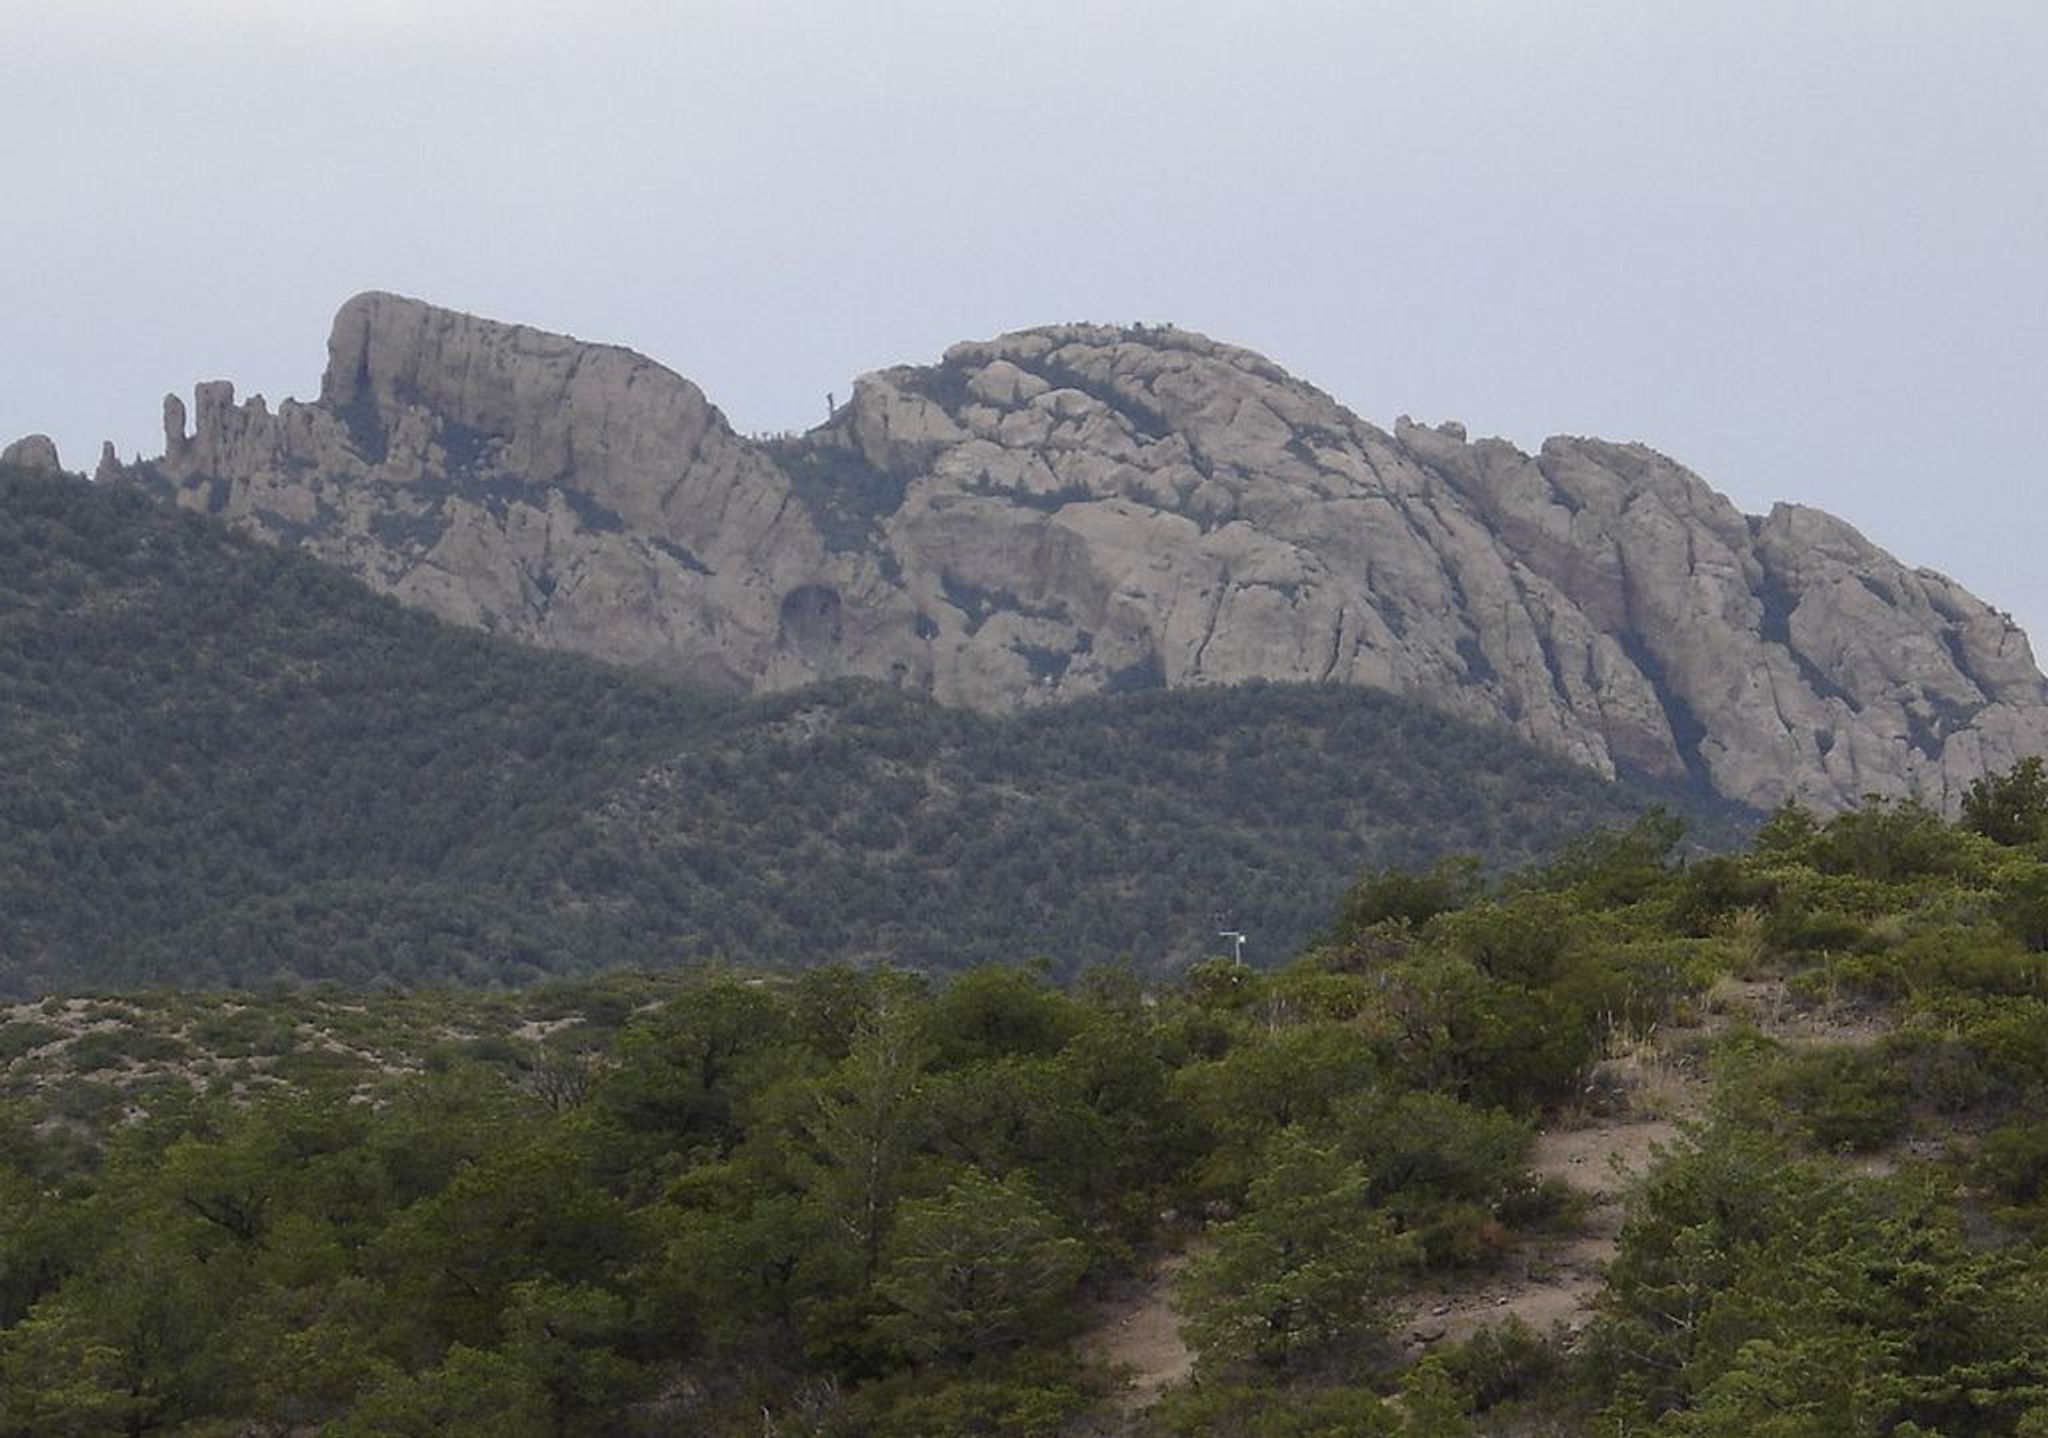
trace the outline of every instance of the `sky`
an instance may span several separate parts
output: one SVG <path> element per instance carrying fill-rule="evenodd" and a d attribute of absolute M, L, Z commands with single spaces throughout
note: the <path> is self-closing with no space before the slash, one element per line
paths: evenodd
<path fill-rule="evenodd" d="M 742 431 L 808 428 L 860 371 L 935 358 L 951 342 L 1064 320 L 1171 322 L 1262 351 L 1375 423 L 1453 418 L 1531 449 L 1553 432 L 1641 441 L 1681 461 L 1752 513 L 1787 499 L 1835 511 L 1908 562 L 1941 569 L 2048 641 L 2048 488 L 2040 476 L 2048 403 L 2048 13 L 2037 1 L 1296 0 L 979 4 L 843 0 L 337 0 L 0 0 L 10 98 L 0 136 L 0 439 L 47 431 L 71 468 L 90 468 L 105 437 L 127 455 L 161 451 L 161 396 L 216 377 L 276 400 L 316 394 L 332 311 L 371 287 L 638 349 L 696 380 Z"/>

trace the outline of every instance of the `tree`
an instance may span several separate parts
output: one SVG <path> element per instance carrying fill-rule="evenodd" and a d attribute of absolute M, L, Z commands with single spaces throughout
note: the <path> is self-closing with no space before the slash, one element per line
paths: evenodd
<path fill-rule="evenodd" d="M 541 1380 L 511 1356 L 458 1344 L 451 1348 L 441 1366 L 415 1376 L 390 1367 L 369 1390 L 347 1418 L 325 1430 L 333 1438 L 558 1438 Z"/>
<path fill-rule="evenodd" d="M 1048 1056 L 1063 1046 L 1081 1024 L 1080 1006 L 1047 983 L 1043 976 L 1017 966 L 981 966 L 956 976 L 926 1009 L 925 1024 L 937 1066 L 946 1067 L 1006 1056 Z"/>
<path fill-rule="evenodd" d="M 1465 1405 L 1441 1357 L 1430 1355 L 1417 1364 L 1404 1375 L 1401 1387 L 1401 1406 L 1403 1415 L 1400 1438 L 1469 1438 L 1473 1430 L 1465 1415 Z"/>
<path fill-rule="evenodd" d="M 1770 1139 L 1718 1126 L 1691 1152 L 1666 1161 L 1654 1172 L 1636 1202 L 1610 1274 L 1606 1311 L 1593 1333 L 1592 1377 L 1612 1395 L 1608 1415 L 1623 1423 L 1663 1417 L 1659 1430 L 1705 1438 L 1753 1434 L 1785 1438 L 1909 1433 L 2005 1433 L 2048 1394 L 2048 1290 L 2028 1254 L 1976 1246 L 1962 1229 L 1945 1182 L 1901 1176 L 1875 1182 L 1823 1161 L 1799 1158 Z"/>
<path fill-rule="evenodd" d="M 788 1015 L 775 994 L 737 977 L 720 975 L 695 984 L 650 1017 L 629 1027 L 618 1041 L 618 1063 L 596 1092 L 599 1109 L 622 1133 L 634 1136 L 643 1146 L 676 1155 L 699 1148 L 720 1152 L 738 1138 L 740 1105 L 776 1073 L 779 1047 L 785 1042 Z"/>
<path fill-rule="evenodd" d="M 514 1286 L 503 1318 L 507 1339 L 502 1351 L 515 1362 L 524 1380 L 538 1385 L 552 1418 L 552 1438 L 594 1438 L 616 1432 L 617 1415 L 636 1393 L 641 1381 L 640 1370 L 617 1351 L 627 1340 L 630 1327 L 625 1303 L 612 1293 L 590 1285 L 566 1285 L 542 1278 Z"/>
<path fill-rule="evenodd" d="M 1415 929 L 1437 915 L 1466 908 L 1484 891 L 1484 874 L 1477 855 L 1446 856 L 1422 873 L 1396 868 L 1373 871 L 1361 877 L 1343 897 L 1338 918 L 1326 935 L 1328 942 L 1344 944 L 1354 941 L 1363 931 L 1375 925 L 1390 922 Z"/>
<path fill-rule="evenodd" d="M 1468 959 L 1426 952 L 1389 969 L 1384 977 L 1386 1010 L 1397 1030 L 1399 1068 L 1413 1085 L 1443 1091 L 1471 1103 L 1525 1110 L 1564 1095 L 1598 1052 L 1597 1013 L 1554 986 L 1532 987 L 1491 978 Z"/>
<path fill-rule="evenodd" d="M 1065 1233 L 1056 1217 L 1015 1179 L 997 1181 L 970 1167 L 939 1198 L 905 1201 L 898 1215 L 877 1289 L 897 1310 L 884 1324 L 888 1334 L 918 1356 L 964 1358 L 1038 1337 L 1068 1296 L 1086 1264 L 1085 1246 Z"/>
<path fill-rule="evenodd" d="M 578 1157 L 553 1135 L 539 1141 L 511 1146 L 463 1169 L 444 1190 L 401 1213 L 374 1241 L 370 1256 L 394 1310 L 435 1338 L 481 1346 L 495 1337 L 512 1286 L 547 1277 L 565 1284 L 604 1282 L 637 1250 L 638 1231 L 625 1207 L 591 1181 Z"/>
<path fill-rule="evenodd" d="M 194 1258 L 185 1234 L 132 1223 L 94 1265 L 42 1300 L 0 1339 L 0 1433 L 12 1438 L 84 1438 L 145 1433 L 233 1405 L 246 1398 L 239 1345 L 228 1329 L 236 1315 L 230 1299 L 234 1275 L 225 1259 L 206 1264 Z"/>
<path fill-rule="evenodd" d="M 2020 760 L 2006 773 L 1987 775 L 1971 783 L 1962 800 L 1961 819 L 1963 826 L 2004 845 L 2013 846 L 2036 843 L 2048 838 L 2048 768 L 2041 757 L 2031 756 Z"/>
<path fill-rule="evenodd" d="M 802 1184 L 829 1229 L 851 1250 L 863 1288 L 872 1281 L 880 1265 L 883 1241 L 923 1124 L 922 1086 L 928 1054 L 912 1015 L 900 999 L 878 999 L 875 1011 L 863 1020 L 846 1059 L 820 1080 L 801 1086 L 796 1099 L 795 1158 Z"/>
<path fill-rule="evenodd" d="M 1526 1160 L 1533 1141 L 1529 1126 L 1500 1111 L 1479 1109 L 1440 1094 L 1367 1091 L 1342 1104 L 1335 1116 L 1341 1151 L 1364 1164 L 1371 1176 L 1373 1198 L 1408 1220 L 1411 1227 L 1436 1207 L 1459 1202 L 1494 1207 L 1526 1177 Z"/>
<path fill-rule="evenodd" d="M 1186 1319 L 1184 1330 L 1204 1366 L 1225 1369 L 1247 1366 L 1297 1370 L 1319 1366 L 1383 1332 L 1393 1318 L 1385 1301 L 1414 1262 L 1414 1247 L 1371 1202 L 1371 1177 L 1363 1166 L 1315 1144 L 1297 1128 L 1286 1129 L 1270 1143 L 1264 1174 L 1251 1183 L 1245 1216 L 1215 1226 L 1212 1251 L 1190 1264 L 1181 1281 L 1178 1303 Z"/>
<path fill-rule="evenodd" d="M 1638 901 L 1670 875 L 1670 856 L 1685 832 L 1683 820 L 1655 806 L 1624 828 L 1595 830 L 1573 841 L 1559 857 L 1533 875 L 1533 883 L 1542 888 L 1575 890 L 1583 903 L 1595 908 L 1613 908 Z"/>
<path fill-rule="evenodd" d="M 1961 875 L 1982 862 L 1982 845 L 1953 829 L 1938 814 L 1914 798 L 1893 801 L 1867 794 L 1859 807 L 1830 819 L 1811 850 L 1810 862 L 1823 873 L 1855 876 L 1889 884 L 1923 876 Z"/>
<path fill-rule="evenodd" d="M 1206 1167 L 1215 1185 L 1233 1189 L 1258 1169 L 1260 1151 L 1274 1134 L 1292 1125 L 1322 1122 L 1339 1101 L 1376 1083 L 1383 1067 L 1361 1032 L 1348 1024 L 1302 1023 L 1239 1045 L 1217 1061 L 1187 1065 L 1175 1076 L 1176 1095 L 1207 1133 L 1211 1154 Z"/>

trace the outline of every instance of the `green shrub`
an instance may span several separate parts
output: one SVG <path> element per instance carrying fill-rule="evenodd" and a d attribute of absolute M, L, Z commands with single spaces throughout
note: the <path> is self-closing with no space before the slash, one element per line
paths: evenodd
<path fill-rule="evenodd" d="M 320 1046 L 308 1046 L 278 1057 L 270 1070 L 273 1077 L 298 1087 L 356 1081 L 370 1076 L 375 1070 L 368 1061 L 351 1052 Z"/>
<path fill-rule="evenodd" d="M 129 1056 L 128 1035 L 120 1030 L 89 1030 L 76 1036 L 65 1048 L 64 1057 L 72 1070 L 81 1074 L 94 1073 L 125 1066 Z"/>
<path fill-rule="evenodd" d="M 120 1117 L 126 1102 L 122 1091 L 112 1084 L 96 1080 L 75 1079 L 52 1086 L 41 1098 L 46 1116 L 78 1123 L 88 1128 L 103 1128 Z"/>
<path fill-rule="evenodd" d="M 2003 774 L 1986 775 L 1971 784 L 1962 799 L 1962 826 L 2003 845 L 2013 846 L 2036 843 L 2048 838 L 2048 773 L 2040 756 L 2023 758 Z"/>
<path fill-rule="evenodd" d="M 1440 1205 L 1460 1202 L 1476 1205 L 1487 1214 L 1522 1181 L 1533 1136 L 1528 1124 L 1499 1110 L 1482 1110 L 1442 1094 L 1370 1091 L 1344 1102 L 1332 1116 L 1342 1153 L 1361 1162 L 1370 1176 L 1370 1191 L 1375 1202 L 1411 1222 Z"/>
<path fill-rule="evenodd" d="M 1914 987 L 1905 957 L 1895 951 L 1885 951 L 1844 954 L 1832 960 L 1823 973 L 1802 975 L 1802 990 L 1813 991 L 1831 985 L 1849 997 L 1880 1002 L 1890 1002 L 1906 997 Z"/>
<path fill-rule="evenodd" d="M 1350 1359 L 1391 1327 L 1397 1312 L 1391 1300 L 1412 1268 L 1417 1248 L 1372 1201 L 1365 1167 L 1315 1143 L 1296 1128 L 1288 1128 L 1268 1144 L 1262 1174 L 1251 1183 L 1244 1214 L 1212 1228 L 1213 1248 L 1190 1263 L 1181 1277 L 1175 1304 L 1184 1315 L 1183 1331 L 1205 1371 L 1222 1374 L 1255 1369 L 1310 1371 Z"/>
<path fill-rule="evenodd" d="M 462 1042 L 457 1046 L 461 1056 L 467 1059 L 511 1070 L 522 1070 L 532 1066 L 535 1054 L 533 1046 L 501 1033 L 485 1034 Z"/>
<path fill-rule="evenodd" d="M 2048 1127 L 2031 1117 L 2002 1125 L 1984 1136 L 1971 1168 L 1972 1178 L 2002 1200 L 2011 1217 L 2040 1222 L 2048 1219 L 2048 1148 Z"/>
<path fill-rule="evenodd" d="M 1552 1175 L 1537 1177 L 1530 1175 L 1514 1184 L 1495 1205 L 1495 1214 L 1502 1223 L 1515 1231 L 1526 1231 L 1574 1223 L 1588 1204 L 1588 1196 L 1565 1179 Z"/>
<path fill-rule="evenodd" d="M 1475 856 L 1463 855 L 1444 858 L 1426 871 L 1419 873 L 1401 869 L 1381 869 L 1360 879 L 1342 898 L 1337 919 L 1326 940 L 1339 946 L 1349 943 L 1374 926 L 1387 923 L 1403 927 L 1419 927 L 1438 915 L 1467 908 L 1484 889 L 1480 862 Z"/>
<path fill-rule="evenodd" d="M 1550 984 L 1564 968 L 1575 931 L 1576 912 L 1568 900 L 1555 894 L 1525 894 L 1507 902 L 1486 904 L 1446 916 L 1435 928 L 1450 950 L 1495 981 L 1533 987 Z"/>
<path fill-rule="evenodd" d="M 2033 953 L 2048 951 L 2048 869 L 2036 868 L 2019 881 L 2008 886 L 1997 906 L 1998 919 L 2004 929 Z"/>
<path fill-rule="evenodd" d="M 35 1050 L 65 1037 L 67 1030 L 35 1020 L 24 1019 L 9 1021 L 0 1025 L 0 1064 L 10 1063 Z"/>
<path fill-rule="evenodd" d="M 1935 1032 L 1911 1032 L 1891 1035 L 1882 1045 L 1886 1060 L 1901 1075 L 1914 1100 L 1948 1116 L 1977 1112 L 2000 1101 L 1999 1089 L 1976 1047 L 1958 1034 Z"/>
<path fill-rule="evenodd" d="M 1861 806 L 1831 819 L 1811 849 L 1813 866 L 1825 873 L 1848 874 L 1889 884 L 1914 877 L 1966 875 L 1980 871 L 1986 859 L 1984 840 L 1949 826 L 1939 814 L 1914 800 L 1890 801 L 1869 795 Z"/>
<path fill-rule="evenodd" d="M 1682 932 L 1701 938 L 1710 934 L 1733 915 L 1750 908 L 1761 908 L 1769 900 L 1770 881 L 1757 871 L 1753 861 L 1733 855 L 1714 855 L 1696 861 L 1685 868 L 1671 900 L 1670 915 L 1673 926 Z"/>
<path fill-rule="evenodd" d="M 1394 1438 L 1406 1432 L 1397 1410 L 1368 1389 L 1360 1387 L 1292 1389 L 1252 1385 L 1207 1383 L 1170 1390 L 1147 1414 L 1142 1432 L 1149 1438 Z"/>
<path fill-rule="evenodd" d="M 1092 1407 L 1095 1401 L 1072 1366 L 1051 1355 L 979 1361 L 957 1374 L 882 1382 L 863 1387 L 848 1406 L 860 1433 L 869 1438 L 931 1438 L 935 1435 L 959 1435 L 963 1438 L 1036 1438 L 1066 1432 L 1068 1424 Z"/>
<path fill-rule="evenodd" d="M 267 1008 L 250 1006 L 234 1010 L 218 1010 L 207 1014 L 194 1022 L 189 1031 L 194 1044 L 221 1057 L 275 1056 L 290 1052 L 299 1041 L 295 1019 Z"/>
<path fill-rule="evenodd" d="M 1828 1150 L 1870 1151 L 1888 1144 L 1903 1131 L 1909 1116 L 1910 1093 L 1899 1071 L 1878 1050 L 1838 1045 L 1799 1053 L 1784 1058 L 1768 1082 L 1768 1092 L 1785 1109 L 1811 1143 Z"/>
<path fill-rule="evenodd" d="M 1765 924 L 1765 940 L 1772 949 L 1786 954 L 1810 954 L 1854 948 L 1866 940 L 1868 932 L 1865 922 L 1853 914 L 1825 908 L 1810 908 L 1798 905 L 1781 905 L 1770 911 Z"/>
<path fill-rule="evenodd" d="M 1919 991 L 1941 988 L 2010 996 L 2048 993 L 2048 955 L 2031 951 L 2017 939 L 1993 928 L 1944 928 L 1910 936 L 1898 949 L 1898 958 Z"/>
<path fill-rule="evenodd" d="M 171 1061 L 189 1056 L 193 1051 L 190 1045 L 176 1036 L 128 1028 L 91 1029 L 76 1036 L 63 1052 L 74 1071 L 82 1073 L 100 1071 L 120 1067 L 130 1061 L 141 1063 Z"/>
<path fill-rule="evenodd" d="M 1991 999 L 1973 995 L 1953 995 L 1925 1006 L 1928 1024 L 1940 1023 L 1960 1033 L 1975 1052 L 1985 1077 L 2002 1102 L 2019 1102 L 2031 1099 L 2048 1086 L 2048 1002 L 2030 998 Z"/>
<path fill-rule="evenodd" d="M 1437 1205 L 1429 1210 L 1412 1230 L 1426 1266 L 1432 1269 L 1475 1268 L 1499 1259 L 1511 1242 L 1507 1229 L 1485 1205 L 1462 1201 Z"/>
<path fill-rule="evenodd" d="M 1442 1355 L 1447 1372 L 1475 1411 L 1483 1411 L 1509 1401 L 1527 1399 L 1554 1382 L 1564 1372 L 1565 1358 L 1522 1319 L 1511 1316 L 1507 1321 L 1484 1329 Z"/>

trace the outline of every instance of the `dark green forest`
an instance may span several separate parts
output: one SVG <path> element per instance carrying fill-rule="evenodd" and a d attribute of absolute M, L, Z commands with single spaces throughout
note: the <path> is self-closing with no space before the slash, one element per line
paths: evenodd
<path fill-rule="evenodd" d="M 454 1438 L 675 1434 L 833 1438 L 1425 1438 L 1648 1434 L 1703 1438 L 2041 1438 L 2048 1425 L 2048 877 L 2048 782 L 2033 761 L 1978 787 L 1958 825 L 1911 805 L 1876 805 L 1826 822 L 1781 810 L 1741 854 L 1681 858 L 1674 821 L 1655 814 L 1496 881 L 1467 859 L 1359 877 L 1298 957 L 1266 973 L 1215 959 L 1159 981 L 1112 963 L 1058 985 L 1031 966 L 976 966 L 938 983 L 897 969 L 832 966 L 775 974 L 713 966 L 504 989 L 204 996 L 160 989 L 16 1004 L 0 1030 L 0 1434 L 39 1438 L 307 1433 Z M 1421 1346 L 1405 1336 L 1418 1292 L 1513 1271 L 1540 1242 L 1585 1221 L 1585 1193 L 1530 1168 L 1542 1132 L 1596 1125 L 1648 1096 L 1616 1081 L 1618 1056 L 1650 1048 L 1693 1096 L 1656 1163 L 1632 1190 L 1604 1283 L 1577 1333 L 1507 1323 Z M 1193 1375 L 1134 1408 L 1101 1353 L 1100 1314 L 1166 1259 Z"/>
<path fill-rule="evenodd" d="M 16 471 L 0 474 L 0 992 L 43 993 L 85 985 L 485 982 L 714 959 L 769 965 L 883 961 L 937 972 L 1031 957 L 1064 977 L 1124 954 L 1154 973 L 1219 950 L 1218 928 L 1248 930 L 1251 955 L 1269 963 L 1296 950 L 1362 868 L 1472 851 L 1494 872 L 1541 856 L 1574 832 L 1632 817 L 1652 791 L 1602 781 L 1506 736 L 1391 697 L 1344 688 L 1267 687 L 1132 694 L 995 720 L 856 681 L 750 702 L 708 696 L 569 656 L 542 653 L 433 621 L 315 562 L 121 490 Z M 1707 843 L 1732 843 L 1752 820 L 1666 793 Z"/>

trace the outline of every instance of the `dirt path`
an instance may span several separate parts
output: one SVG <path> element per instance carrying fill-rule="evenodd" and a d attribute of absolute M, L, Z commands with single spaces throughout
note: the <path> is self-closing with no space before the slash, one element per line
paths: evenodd
<path fill-rule="evenodd" d="M 1441 1341 L 1459 1341 L 1513 1317 L 1545 1335 L 1559 1327 L 1574 1335 L 1586 1324 L 1603 1282 L 1603 1268 L 1617 1253 L 1627 1191 L 1648 1172 L 1660 1152 L 1683 1142 L 1683 1123 L 1705 1112 L 1706 1084 L 1694 1061 L 1675 1057 L 1690 1044 L 1741 1020 L 1790 1045 L 1871 1042 L 1886 1031 L 1882 1017 L 1848 1008 L 1801 1003 L 1781 980 L 1723 980 L 1710 996 L 1698 1027 L 1651 1037 L 1601 1064 L 1601 1074 L 1620 1101 L 1618 1113 L 1568 1120 L 1538 1134 L 1529 1162 L 1534 1175 L 1566 1182 L 1586 1198 L 1583 1221 L 1574 1232 L 1526 1239 L 1494 1269 L 1409 1294 L 1396 1335 L 1416 1354 Z M 1188 1262 L 1188 1254 L 1165 1258 L 1147 1279 L 1105 1306 L 1079 1344 L 1084 1357 L 1124 1370 L 1129 1379 L 1114 1401 L 1127 1413 L 1142 1409 L 1192 1372 L 1193 1356 L 1181 1336 L 1171 1300 L 1175 1279 Z M 1889 1154 L 1866 1159 L 1873 1172 L 1890 1165 Z"/>
<path fill-rule="evenodd" d="M 1647 1171 L 1658 1149 L 1677 1142 L 1680 1132 L 1675 1118 L 1635 1115 L 1543 1132 L 1530 1155 L 1533 1173 L 1567 1182 L 1590 1198 L 1585 1221 L 1575 1233 L 1525 1243 L 1502 1267 L 1464 1282 L 1412 1294 L 1401 1332 L 1414 1350 L 1442 1340 L 1461 1340 L 1512 1315 L 1543 1334 L 1560 1324 L 1573 1333 L 1583 1324 L 1602 1282 L 1602 1266 L 1614 1256 L 1622 1219 L 1622 1199 L 1630 1183 Z M 1114 1401 L 1126 1412 L 1146 1408 L 1168 1386 L 1187 1378 L 1194 1364 L 1171 1303 L 1174 1281 L 1189 1259 L 1183 1253 L 1165 1259 L 1142 1285 L 1106 1306 L 1080 1344 L 1083 1356 L 1126 1371 L 1129 1379 Z"/>
<path fill-rule="evenodd" d="M 1622 1200 L 1630 1183 L 1647 1171 L 1659 1149 L 1677 1143 L 1681 1132 L 1674 1118 L 1633 1116 L 1540 1133 L 1531 1157 L 1531 1169 L 1537 1176 L 1560 1179 L 1587 1196 L 1588 1207 L 1583 1224 L 1575 1233 L 1526 1241 L 1497 1269 L 1412 1295 L 1401 1333 L 1411 1350 L 1445 1340 L 1460 1341 L 1487 1327 L 1516 1317 L 1542 1335 L 1560 1325 L 1573 1334 L 1584 1325 L 1602 1282 L 1602 1268 L 1615 1254 L 1622 1221 Z"/>
<path fill-rule="evenodd" d="M 1602 1268 L 1617 1252 L 1625 1195 L 1654 1163 L 1658 1150 L 1681 1142 L 1683 1121 L 1701 1116 L 1706 1106 L 1706 1081 L 1696 1068 L 1673 1058 L 1678 1050 L 1741 1021 L 1792 1047 L 1873 1043 L 1888 1030 L 1883 1016 L 1853 1007 L 1804 1002 L 1781 979 L 1723 980 L 1709 993 L 1699 1027 L 1650 1037 L 1600 1066 L 1603 1076 L 1622 1097 L 1621 1113 L 1572 1121 L 1538 1134 L 1529 1166 L 1537 1176 L 1562 1180 L 1587 1196 L 1585 1220 L 1574 1234 L 1530 1239 L 1494 1270 L 1412 1295 L 1399 1334 L 1412 1352 L 1442 1341 L 1457 1341 L 1514 1316 L 1544 1334 L 1561 1324 L 1569 1334 L 1583 1328 L 1603 1281 Z M 1873 1174 L 1891 1170 L 1894 1154 L 1868 1155 L 1858 1166 Z"/>
<path fill-rule="evenodd" d="M 1163 1260 L 1141 1287 L 1107 1306 L 1079 1344 L 1084 1357 L 1127 1371 L 1129 1379 L 1114 1401 L 1125 1411 L 1138 1411 L 1153 1402 L 1164 1388 L 1187 1377 L 1193 1367 L 1193 1355 L 1181 1338 L 1178 1317 L 1170 1305 L 1175 1280 L 1188 1261 L 1188 1254 L 1174 1254 Z"/>

